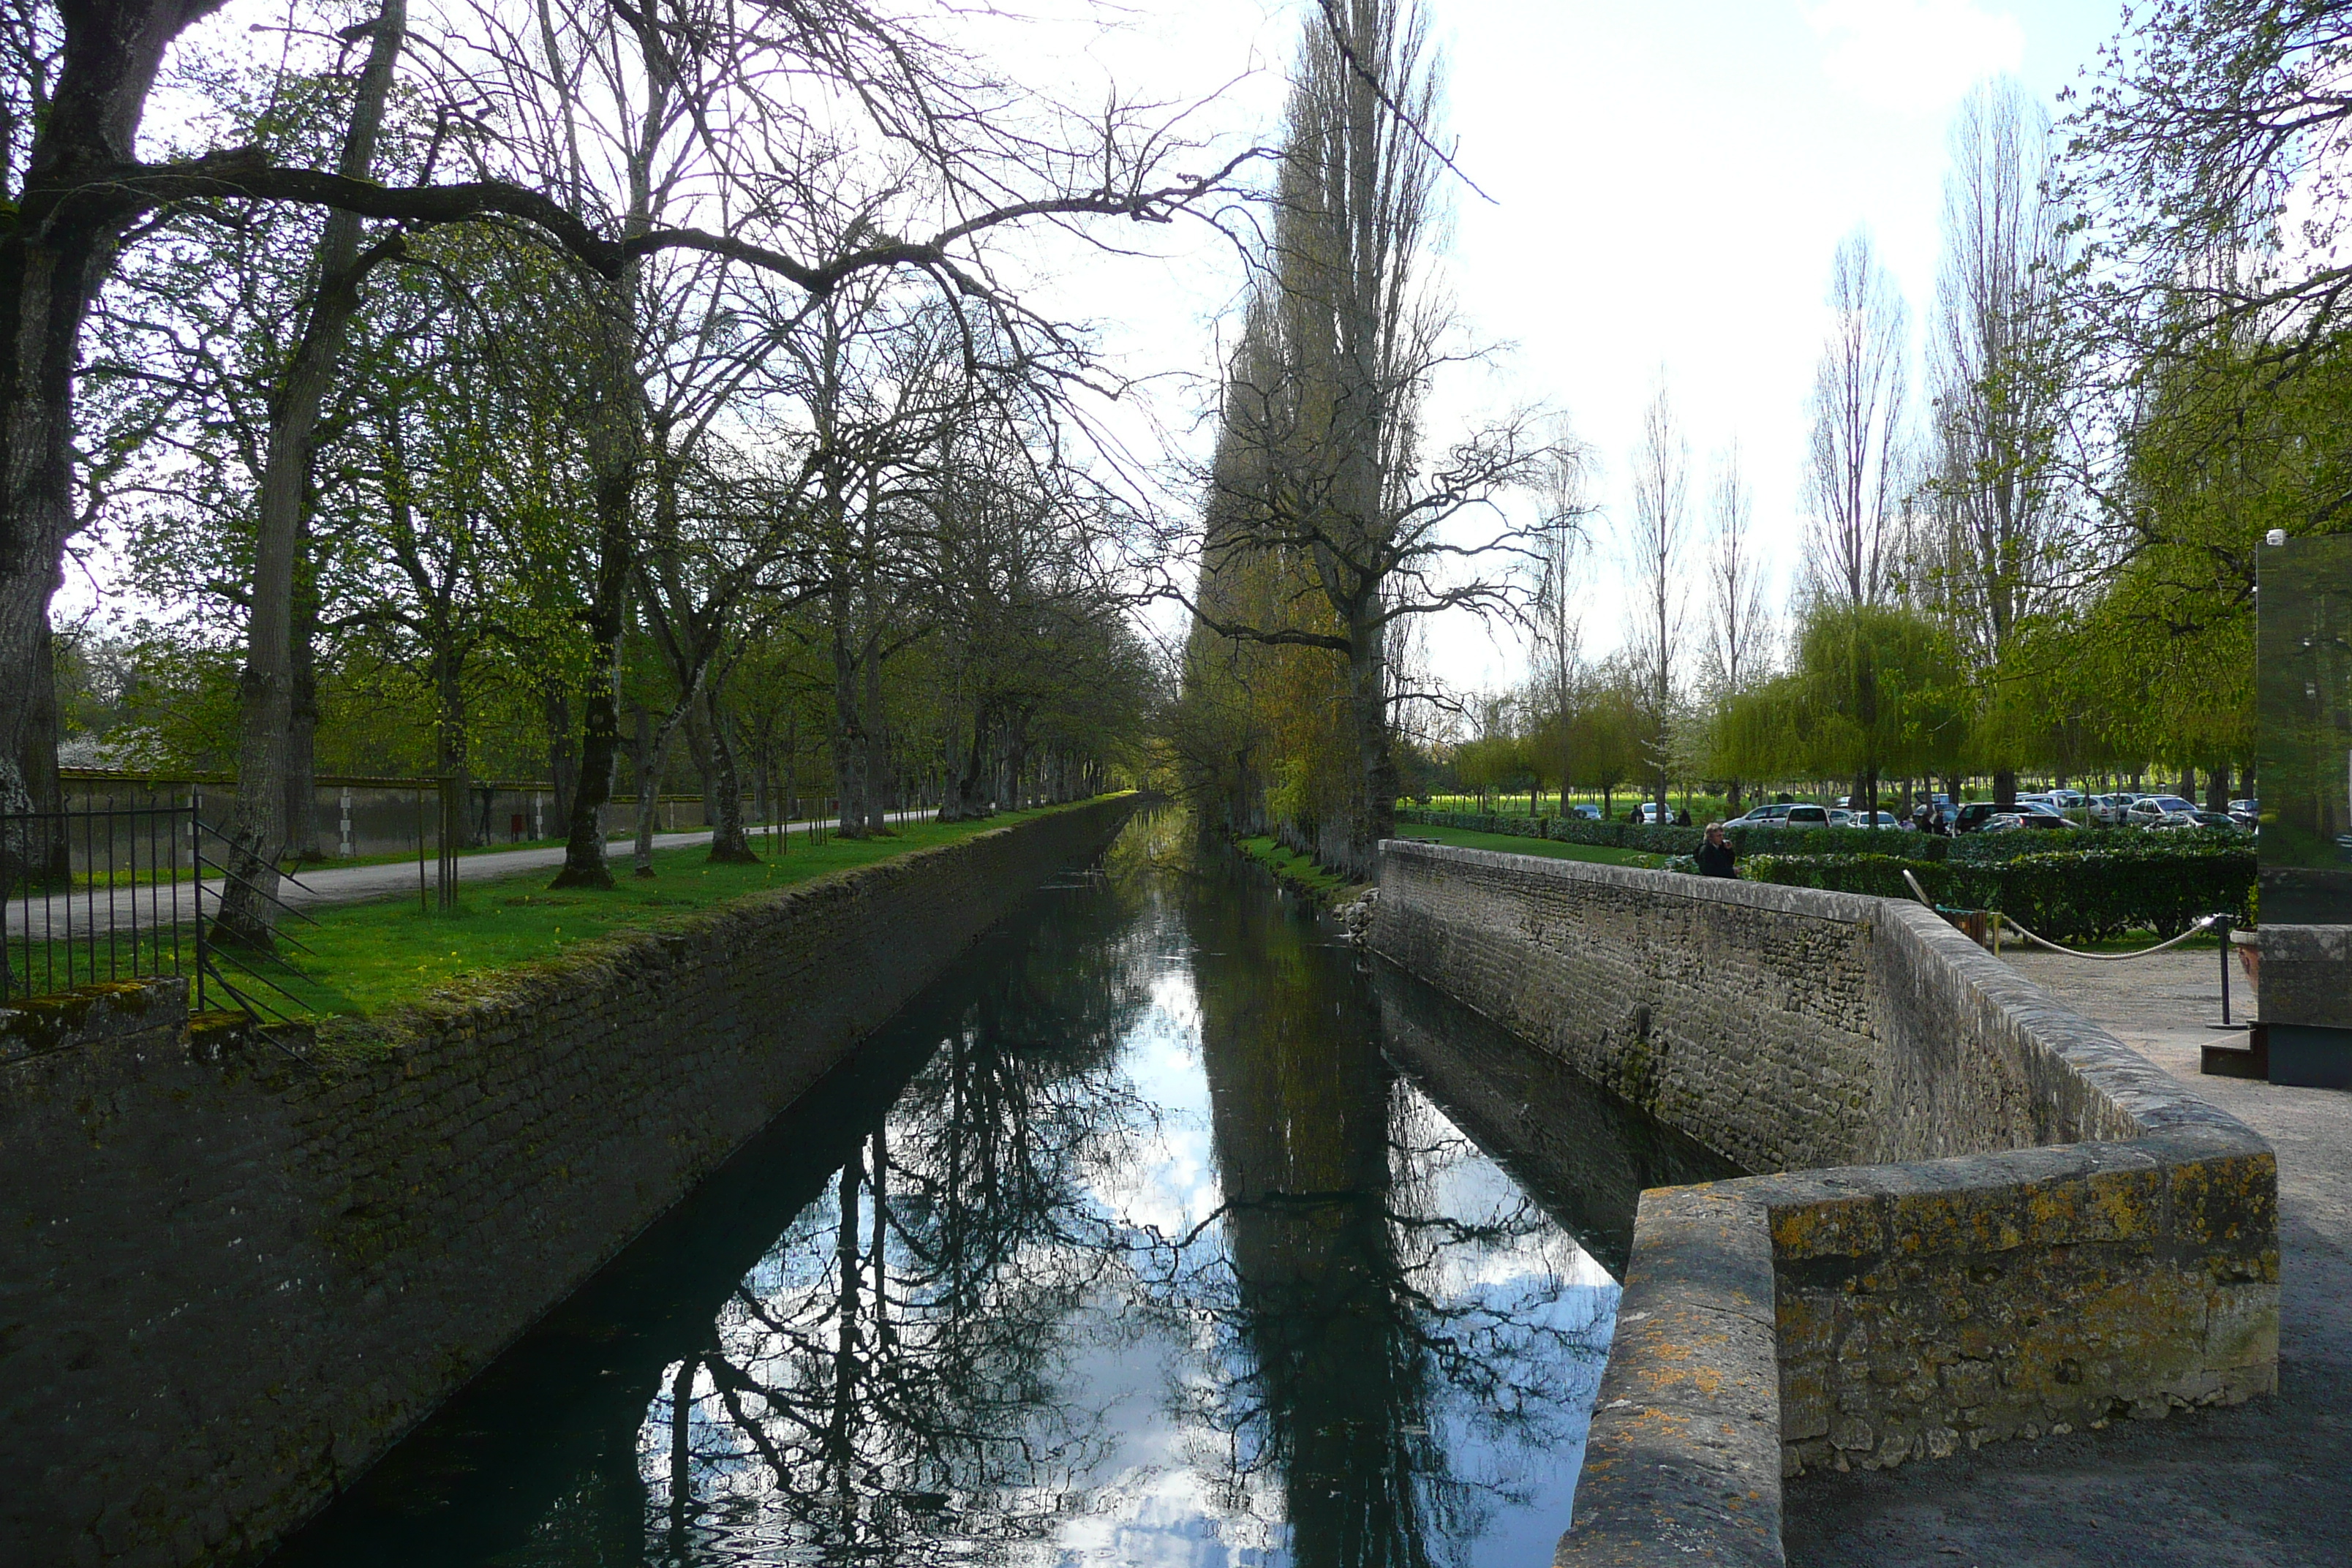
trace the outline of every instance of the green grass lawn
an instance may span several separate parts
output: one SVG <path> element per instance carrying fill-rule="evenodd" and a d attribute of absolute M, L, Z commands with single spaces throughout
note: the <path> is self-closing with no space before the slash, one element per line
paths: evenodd
<path fill-rule="evenodd" d="M 405 1003 L 467 976 L 558 956 L 579 944 L 626 932 L 652 931 L 743 895 L 793 884 L 1045 815 L 1042 811 L 1003 814 L 982 823 L 906 825 L 887 838 L 810 843 L 796 836 L 787 855 L 771 855 L 757 866 L 711 865 L 702 846 L 656 851 L 654 878 L 635 878 L 625 860 L 616 863 L 614 889 L 548 890 L 549 870 L 460 885 L 460 908 L 449 913 L 422 911 L 417 894 L 315 909 L 315 924 L 289 918 L 280 929 L 309 951 L 284 949 L 301 976 L 268 964 L 261 971 L 286 987 L 307 1011 L 320 1016 L 364 1016 Z M 283 1010 L 290 1004 L 266 986 L 254 986 L 259 998 Z"/>
<path fill-rule="evenodd" d="M 1397 830 L 1400 837 L 1433 839 L 1447 845 L 1652 869 L 1664 866 L 1666 857 L 1645 852 L 1439 826 L 1401 824 Z"/>

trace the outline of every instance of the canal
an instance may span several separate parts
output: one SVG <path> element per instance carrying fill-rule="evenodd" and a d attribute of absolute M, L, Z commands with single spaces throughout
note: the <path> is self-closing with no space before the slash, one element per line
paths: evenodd
<path fill-rule="evenodd" d="M 1176 812 L 1133 823 L 1099 868 L 1045 888 L 862 1051 L 415 1433 L 272 1560 L 273 1568 L 935 1563 L 1346 1565 L 1543 1563 L 1566 1523 L 1640 1189 L 1732 1173 L 1726 1164 L 1533 1055 L 1444 997 L 1367 958 L 1229 851 L 1195 847 Z"/>

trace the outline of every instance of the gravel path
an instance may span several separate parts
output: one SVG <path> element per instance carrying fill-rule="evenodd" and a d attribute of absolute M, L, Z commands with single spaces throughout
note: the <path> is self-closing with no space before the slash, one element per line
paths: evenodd
<path fill-rule="evenodd" d="M 2284 1299 L 2279 1394 L 2238 1406 L 2032 1442 L 2012 1442 L 1900 1470 L 1805 1477 L 1789 1489 L 1784 1533 L 1788 1561 L 1798 1568 L 2115 1564 L 2122 1568 L 2336 1568 L 2352 1563 L 2352 1092 L 2284 1088 L 2198 1074 L 2198 1047 L 2220 1037 L 2203 1025 L 2220 1018 L 2219 961 L 2210 950 L 2109 964 L 2048 954 L 2005 954 L 2016 968 L 2270 1139 L 2280 1159 Z M 2251 1012 L 2252 997 L 2233 983 L 2232 1007 Z"/>

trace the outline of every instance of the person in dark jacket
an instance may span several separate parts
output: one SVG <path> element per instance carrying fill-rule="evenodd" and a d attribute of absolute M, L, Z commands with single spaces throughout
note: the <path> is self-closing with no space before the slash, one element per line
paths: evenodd
<path fill-rule="evenodd" d="M 1695 856 L 1698 871 L 1703 876 L 1730 879 L 1736 877 L 1736 852 L 1727 840 L 1721 822 L 1713 822 L 1706 826 L 1704 841 Z"/>

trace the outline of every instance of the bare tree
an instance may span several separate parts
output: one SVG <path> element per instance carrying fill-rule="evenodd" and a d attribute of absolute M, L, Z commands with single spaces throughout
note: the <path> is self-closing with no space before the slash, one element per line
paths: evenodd
<path fill-rule="evenodd" d="M 1540 710 L 1539 723 L 1563 724 L 1573 705 L 1581 647 L 1581 602 L 1588 523 L 1595 510 L 1588 498 L 1594 457 L 1562 419 L 1553 430 L 1553 458 L 1545 482 L 1547 514 L 1533 540 L 1534 590 L 1530 610 L 1534 638 L 1534 686 Z"/>
<path fill-rule="evenodd" d="M 1851 605 L 1876 604 L 1886 590 L 1892 554 L 1889 533 L 1906 390 L 1906 311 L 1892 280 L 1877 262 L 1867 230 L 1858 229 L 1841 242 L 1833 257 L 1828 301 L 1833 319 L 1816 374 L 1809 487 L 1811 548 L 1809 567 L 1816 594 Z"/>
<path fill-rule="evenodd" d="M 1711 494 L 1711 534 L 1706 580 L 1708 679 L 1718 709 L 1759 678 L 1770 625 L 1764 606 L 1765 570 L 1752 531 L 1752 500 L 1741 467 L 1737 442 L 1718 455 Z M 1736 778 L 1729 783 L 1727 807 L 1739 810 L 1741 784 Z"/>
<path fill-rule="evenodd" d="M 1993 664 L 2009 647 L 2018 622 L 2042 606 L 2056 578 L 2063 518 L 2059 499 L 2058 447 L 2061 432 L 2056 296 L 2068 249 L 2062 211 L 2045 194 L 2053 146 L 2048 117 L 2012 79 L 2000 79 L 1979 88 L 1962 105 L 1954 122 L 1944 210 L 1945 248 L 1933 344 L 1937 467 L 1933 485 L 1942 527 L 1937 595 L 1980 668 Z M 2014 771 L 1996 769 L 1996 800 L 2014 802 Z"/>
<path fill-rule="evenodd" d="M 612 4 L 643 73 L 692 108 L 692 166 L 709 198 L 668 225 L 623 199 L 574 206 L 552 194 L 586 182 L 511 155 L 501 128 L 541 119 L 548 80 L 527 60 L 512 82 L 455 85 L 445 158 L 411 186 L 278 163 L 251 146 L 215 148 L 147 163 L 136 146 L 148 98 L 168 52 L 219 0 L 97 0 L 57 8 L 13 6 L 0 20 L 0 169 L 11 216 L 0 235 L 0 806 L 54 805 L 56 723 L 47 613 L 69 539 L 78 529 L 72 395 L 85 321 L 124 243 L 156 210 L 189 201 L 294 203 L 419 229 L 495 217 L 528 226 L 571 254 L 624 303 L 643 258 L 672 249 L 715 254 L 770 275 L 800 298 L 822 297 L 846 277 L 875 269 L 903 270 L 963 302 L 1020 322 L 1040 364 L 1076 370 L 1073 338 L 1012 305 L 979 251 L 1006 227 L 1105 216 L 1162 223 L 1223 188 L 1254 150 L 1191 175 L 1165 171 L 1200 152 L 1161 121 L 1165 111 L 1114 104 L 1101 115 L 1020 111 L 1024 99 L 915 27 L 858 0 L 656 13 Z M 888 172 L 874 184 L 872 220 L 833 251 L 799 250 L 791 225 L 812 165 L 830 167 L 857 137 Z M 595 814 L 606 795 L 618 732 L 608 692 L 591 687 L 567 877 L 606 880 Z M 644 449 L 642 409 L 613 405 L 594 421 L 599 521 L 625 524 Z M 633 568 L 625 526 L 597 552 L 594 630 L 616 630 Z M 455 75 L 471 43 L 458 28 L 434 51 L 435 68 Z M 628 358 L 628 312 L 613 308 L 606 353 L 617 370 Z M 472 178 L 436 178 L 470 158 Z"/>
<path fill-rule="evenodd" d="M 1689 526 L 1687 491 L 1688 449 L 1663 378 L 1644 415 L 1642 437 L 1633 456 L 1632 513 L 1625 542 L 1633 590 L 1630 606 L 1634 620 L 1633 642 L 1641 672 L 1645 708 L 1645 742 L 1654 774 L 1654 797 L 1661 817 L 1665 815 L 1677 658 L 1687 601 L 1685 576 Z"/>

